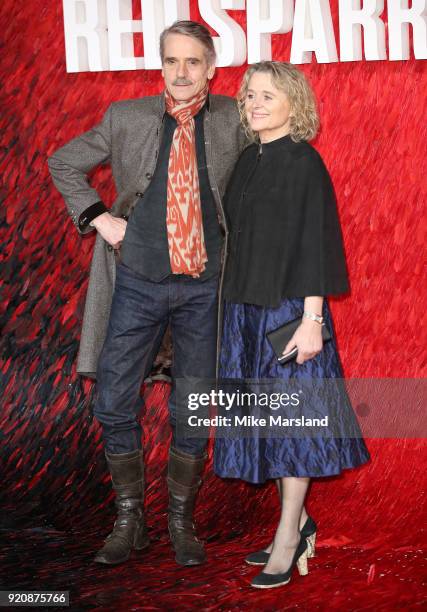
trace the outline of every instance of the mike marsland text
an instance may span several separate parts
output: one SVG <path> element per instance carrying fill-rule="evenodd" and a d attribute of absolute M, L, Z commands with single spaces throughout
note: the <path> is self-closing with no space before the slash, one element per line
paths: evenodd
<path fill-rule="evenodd" d="M 327 415 L 322 418 L 307 418 L 303 415 L 297 418 L 288 418 L 278 415 L 270 415 L 269 418 L 257 417 L 250 415 L 240 416 L 236 415 L 228 417 L 224 416 L 216 416 L 209 418 L 200 418 L 195 415 L 191 415 L 188 419 L 189 426 L 196 427 L 271 427 L 276 426 L 287 427 L 322 426 L 320 427 L 328 426 L 328 417 Z"/>

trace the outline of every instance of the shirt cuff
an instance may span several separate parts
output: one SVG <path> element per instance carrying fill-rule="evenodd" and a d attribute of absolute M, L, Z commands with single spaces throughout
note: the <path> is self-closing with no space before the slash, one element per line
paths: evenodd
<path fill-rule="evenodd" d="M 89 226 L 90 222 L 94 220 L 97 217 L 105 212 L 109 212 L 107 208 L 102 201 L 99 201 L 89 207 L 83 211 L 79 218 L 78 223 L 80 230 L 84 230 Z"/>

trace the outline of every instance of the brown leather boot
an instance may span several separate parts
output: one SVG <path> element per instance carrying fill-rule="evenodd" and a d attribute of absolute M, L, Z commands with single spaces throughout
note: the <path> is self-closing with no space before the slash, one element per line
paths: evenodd
<path fill-rule="evenodd" d="M 144 522 L 144 476 L 143 451 L 137 450 L 129 453 L 119 454 L 113 454 L 105 453 L 116 496 L 115 503 L 118 513 L 112 532 L 107 536 L 104 547 L 99 550 L 94 560 L 99 563 L 110 564 L 117 564 L 128 560 L 132 549 L 141 550 L 150 545 Z"/>
<path fill-rule="evenodd" d="M 196 457 L 170 447 L 169 454 L 168 473 L 169 509 L 168 522 L 169 532 L 173 548 L 176 554 L 175 558 L 177 563 L 181 565 L 189 566 L 202 564 L 206 559 L 203 543 L 197 538 L 193 521 L 193 515 L 196 495 L 202 481 L 200 477 L 204 467 L 207 456 L 205 452 L 202 456 Z"/>

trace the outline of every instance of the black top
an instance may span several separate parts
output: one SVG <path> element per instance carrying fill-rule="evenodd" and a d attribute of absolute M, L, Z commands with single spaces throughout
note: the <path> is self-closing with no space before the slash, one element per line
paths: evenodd
<path fill-rule="evenodd" d="M 321 296 L 346 292 L 349 288 L 342 237 L 333 187 L 327 170 L 318 152 L 306 141 L 296 143 L 287 135 L 269 143 L 251 145 L 243 151 L 232 174 L 225 197 L 225 209 L 230 229 L 230 245 L 224 283 L 224 298 L 231 302 L 277 307 L 285 297 Z"/>
<path fill-rule="evenodd" d="M 128 221 L 124 238 L 121 247 L 121 256 L 123 263 L 142 276 L 156 282 L 161 281 L 171 273 L 166 221 L 167 207 L 167 185 L 170 150 L 177 121 L 170 115 L 166 113 L 164 117 L 164 127 L 155 172 L 148 188 L 138 202 Z M 197 280 L 204 281 L 218 273 L 221 265 L 221 251 L 223 239 L 218 220 L 215 203 L 209 182 L 206 159 L 203 123 L 205 105 L 195 116 L 196 151 L 204 236 L 208 260 L 205 264 L 205 269 Z"/>

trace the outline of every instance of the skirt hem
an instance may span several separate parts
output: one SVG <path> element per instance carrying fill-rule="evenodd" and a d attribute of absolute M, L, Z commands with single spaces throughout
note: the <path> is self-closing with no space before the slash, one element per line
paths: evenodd
<path fill-rule="evenodd" d="M 344 465 L 337 471 L 322 474 L 302 473 L 295 474 L 295 472 L 291 473 L 285 473 L 281 472 L 265 476 L 263 480 L 255 480 L 239 475 L 229 475 L 215 471 L 214 472 L 219 478 L 227 478 L 238 479 L 253 484 L 264 484 L 269 480 L 286 477 L 305 478 L 326 478 L 340 475 L 344 470 L 355 469 L 369 462 L 371 458 L 370 456 L 356 465 Z"/>

